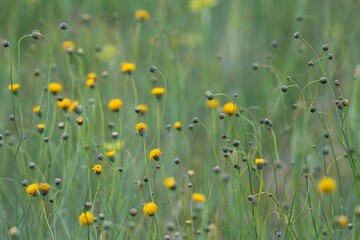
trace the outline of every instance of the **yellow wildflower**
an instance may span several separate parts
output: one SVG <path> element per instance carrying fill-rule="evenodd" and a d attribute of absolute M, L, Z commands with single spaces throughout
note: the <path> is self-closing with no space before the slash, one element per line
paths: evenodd
<path fill-rule="evenodd" d="M 217 0 L 191 0 L 189 3 L 189 7 L 192 12 L 194 13 L 198 13 L 205 9 L 208 9 L 216 6 L 218 2 Z"/>
<path fill-rule="evenodd" d="M 57 101 L 57 105 L 60 109 L 67 110 L 71 104 L 71 100 L 69 98 L 66 98 L 62 99 L 62 101 Z"/>
<path fill-rule="evenodd" d="M 51 185 L 47 183 L 40 183 L 39 186 L 40 193 L 44 196 L 46 196 L 50 190 L 51 189 Z"/>
<path fill-rule="evenodd" d="M 63 90 L 63 86 L 60 83 L 54 82 L 50 83 L 49 82 L 48 89 L 51 93 L 55 95 Z"/>
<path fill-rule="evenodd" d="M 318 188 L 319 192 L 324 193 L 331 193 L 335 190 L 336 186 L 336 184 L 335 180 L 329 177 L 325 177 L 321 179 L 318 184 Z"/>
<path fill-rule="evenodd" d="M 74 42 L 70 41 L 66 41 L 62 43 L 64 44 L 62 45 L 64 50 L 69 53 L 71 53 L 75 50 L 75 46 Z"/>
<path fill-rule="evenodd" d="M 95 164 L 92 169 L 94 172 L 95 173 L 98 175 L 100 175 L 102 172 L 102 165 L 98 164 Z"/>
<path fill-rule="evenodd" d="M 174 124 L 174 128 L 179 131 L 180 131 L 182 126 L 181 123 L 182 122 L 176 121 Z"/>
<path fill-rule="evenodd" d="M 164 181 L 164 185 L 168 188 L 173 190 L 176 189 L 176 183 L 174 177 L 168 177 L 170 178 L 166 178 Z"/>
<path fill-rule="evenodd" d="M 144 21 L 148 21 L 150 18 L 150 14 L 145 10 L 137 10 L 135 13 L 135 18 L 138 20 Z"/>
<path fill-rule="evenodd" d="M 8 90 L 12 91 L 15 95 L 16 94 L 20 87 L 20 84 L 18 83 L 14 83 L 8 86 Z"/>
<path fill-rule="evenodd" d="M 207 102 L 207 106 L 211 108 L 217 108 L 219 105 L 219 101 L 216 99 L 211 99 L 213 100 L 208 100 Z"/>
<path fill-rule="evenodd" d="M 155 87 L 157 88 L 153 88 L 151 91 L 151 94 L 155 95 L 159 100 L 161 97 L 165 92 L 165 88 L 159 87 Z"/>
<path fill-rule="evenodd" d="M 193 193 L 192 196 L 192 200 L 196 202 L 205 202 L 206 200 L 205 195 L 203 194 L 197 193 Z"/>
<path fill-rule="evenodd" d="M 90 88 L 94 88 L 95 86 L 95 79 L 94 78 L 90 78 L 86 80 L 85 85 Z"/>
<path fill-rule="evenodd" d="M 96 73 L 92 72 L 91 71 L 88 75 L 88 79 L 96 79 L 96 75 L 97 77 Z"/>
<path fill-rule="evenodd" d="M 348 225 L 348 219 L 345 215 L 341 215 L 337 217 L 337 221 L 336 221 L 339 228 L 343 228 L 342 229 L 347 227 Z"/>
<path fill-rule="evenodd" d="M 149 154 L 149 159 L 152 160 L 156 160 L 156 161 L 160 160 L 161 150 L 158 148 L 154 148 L 156 149 L 151 150 Z"/>
<path fill-rule="evenodd" d="M 119 111 L 123 104 L 122 100 L 120 99 L 114 99 L 110 100 L 108 104 L 108 108 L 112 111 L 115 112 Z"/>
<path fill-rule="evenodd" d="M 156 213 L 157 209 L 157 205 L 153 202 L 148 202 L 150 203 L 146 203 L 143 207 L 143 211 L 144 215 L 150 216 L 154 216 Z"/>
<path fill-rule="evenodd" d="M 147 112 L 148 111 L 148 107 L 145 105 L 141 104 L 137 106 L 136 105 L 135 112 L 138 113 L 143 114 Z"/>
<path fill-rule="evenodd" d="M 86 212 L 81 213 L 79 217 L 79 221 L 80 225 L 91 225 L 93 222 L 94 217 L 92 213 L 88 211 Z"/>
<path fill-rule="evenodd" d="M 223 110 L 225 114 L 232 115 L 237 112 L 238 108 L 237 105 L 232 102 L 230 102 L 226 103 L 223 107 Z"/>
<path fill-rule="evenodd" d="M 145 134 L 145 130 L 149 127 L 144 123 L 138 123 L 135 127 L 136 132 L 141 136 L 143 136 Z"/>
<path fill-rule="evenodd" d="M 37 195 L 39 191 L 39 184 L 35 183 L 31 184 L 26 188 L 26 193 L 33 196 L 37 196 Z"/>
<path fill-rule="evenodd" d="M 124 73 L 132 74 L 130 73 L 136 70 L 136 65 L 133 63 L 127 62 L 123 62 L 125 63 L 121 63 L 121 71 Z"/>
<path fill-rule="evenodd" d="M 36 114 L 40 114 L 41 107 L 40 106 L 36 106 L 34 107 L 33 107 L 32 111 Z"/>

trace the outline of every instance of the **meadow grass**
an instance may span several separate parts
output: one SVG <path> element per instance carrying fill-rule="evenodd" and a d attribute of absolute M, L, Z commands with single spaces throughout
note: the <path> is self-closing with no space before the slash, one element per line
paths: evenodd
<path fill-rule="evenodd" d="M 49 1 L 33 0 L 15 1 L 5 0 L 0 3 L 2 28 L 0 34 L 3 47 L 0 51 L 0 76 L 3 82 L 1 93 L 0 149 L 3 164 L 0 173 L 0 239 L 359 239 L 360 231 L 359 136 L 359 65 L 357 16 L 360 5 L 355 1 L 299 1 L 295 2 L 227 0 L 150 1 Z"/>

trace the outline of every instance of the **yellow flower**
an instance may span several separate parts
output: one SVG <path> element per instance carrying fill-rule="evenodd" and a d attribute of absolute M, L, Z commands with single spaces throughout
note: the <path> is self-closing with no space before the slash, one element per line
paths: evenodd
<path fill-rule="evenodd" d="M 103 46 L 101 51 L 96 55 L 100 60 L 105 62 L 110 60 L 112 58 L 117 55 L 118 49 L 112 44 L 105 44 L 107 45 Z"/>
<path fill-rule="evenodd" d="M 336 184 L 335 180 L 329 177 L 325 177 L 321 179 L 318 184 L 318 188 L 319 192 L 324 193 L 331 193 L 335 190 L 336 186 Z"/>
<path fill-rule="evenodd" d="M 94 217 L 92 213 L 88 211 L 86 212 L 84 214 L 84 212 L 80 214 L 79 219 L 80 226 L 81 225 L 91 225 L 93 222 Z"/>
<path fill-rule="evenodd" d="M 69 112 L 73 112 L 79 104 L 80 103 L 76 100 L 77 101 L 72 102 L 68 108 Z"/>
<path fill-rule="evenodd" d="M 165 88 L 159 87 L 155 87 L 157 88 L 153 88 L 151 91 L 151 94 L 155 95 L 159 100 L 161 97 L 165 92 Z"/>
<path fill-rule="evenodd" d="M 20 84 L 19 83 L 16 83 L 12 84 L 8 86 L 8 90 L 12 91 L 15 95 L 16 94 L 20 87 Z"/>
<path fill-rule="evenodd" d="M 348 219 L 345 215 L 341 215 L 337 217 L 337 221 L 336 221 L 339 228 L 346 228 L 348 225 Z"/>
<path fill-rule="evenodd" d="M 168 188 L 173 190 L 176 189 L 176 183 L 174 177 L 168 177 L 170 178 L 166 178 L 164 181 L 164 185 Z"/>
<path fill-rule="evenodd" d="M 31 184 L 26 188 L 26 193 L 33 196 L 37 196 L 37 195 L 39 191 L 39 184 L 35 183 Z"/>
<path fill-rule="evenodd" d="M 192 196 L 192 200 L 196 202 L 205 202 L 206 200 L 205 195 L 203 194 L 197 193 L 193 193 Z"/>
<path fill-rule="evenodd" d="M 106 152 L 106 156 L 111 160 L 113 160 L 116 154 L 116 151 L 115 150 L 111 150 L 111 151 Z"/>
<path fill-rule="evenodd" d="M 83 118 L 82 117 L 78 117 L 76 120 L 76 122 L 79 126 L 83 125 Z"/>
<path fill-rule="evenodd" d="M 207 102 L 207 106 L 211 108 L 217 108 L 219 105 L 219 101 L 216 99 L 211 99 L 213 100 L 208 100 Z"/>
<path fill-rule="evenodd" d="M 75 46 L 74 42 L 70 41 L 66 41 L 62 43 L 64 44 L 62 45 L 64 50 L 69 53 L 71 53 L 75 50 Z"/>
<path fill-rule="evenodd" d="M 67 110 L 71 104 L 71 100 L 69 98 L 65 98 L 61 101 L 57 101 L 57 105 L 60 109 Z"/>
<path fill-rule="evenodd" d="M 225 113 L 229 115 L 232 115 L 237 112 L 238 108 L 237 105 L 232 102 L 230 102 L 226 103 L 223 107 L 224 114 Z"/>
<path fill-rule="evenodd" d="M 37 124 L 37 128 L 39 133 L 43 133 L 45 128 L 45 124 L 44 124 L 40 123 L 42 124 Z"/>
<path fill-rule="evenodd" d="M 124 73 L 132 74 L 130 73 L 136 70 L 136 65 L 133 63 L 127 62 L 123 62 L 125 63 L 121 63 L 121 71 Z"/>
<path fill-rule="evenodd" d="M 201 12 L 204 9 L 211 8 L 217 5 L 217 0 L 191 0 L 189 3 L 189 7 L 192 12 L 197 13 Z"/>
<path fill-rule="evenodd" d="M 156 149 L 151 150 L 149 154 L 149 158 L 150 160 L 154 160 L 158 161 L 160 158 L 161 152 L 159 148 L 154 148 Z"/>
<path fill-rule="evenodd" d="M 115 112 L 119 111 L 123 104 L 122 100 L 120 99 L 114 99 L 110 100 L 108 104 L 108 108 L 112 111 Z"/>
<path fill-rule="evenodd" d="M 86 80 L 85 85 L 90 88 L 94 88 L 95 86 L 95 79 L 94 78 L 90 78 Z"/>
<path fill-rule="evenodd" d="M 147 112 L 148 111 L 148 107 L 145 105 L 141 104 L 137 106 L 136 105 L 135 112 L 138 113 L 143 114 Z"/>
<path fill-rule="evenodd" d="M 102 165 L 98 164 L 95 164 L 92 169 L 94 172 L 95 173 L 98 175 L 100 175 L 102 172 Z"/>
<path fill-rule="evenodd" d="M 135 13 L 135 18 L 138 20 L 144 21 L 148 21 L 150 18 L 150 14 L 145 10 L 137 10 Z"/>
<path fill-rule="evenodd" d="M 96 79 L 96 73 L 92 72 L 91 71 L 88 75 L 88 79 Z"/>
<path fill-rule="evenodd" d="M 255 160 L 255 164 L 258 169 L 262 169 L 265 164 L 266 164 L 266 160 L 262 158 L 256 158 Z"/>
<path fill-rule="evenodd" d="M 34 107 L 33 107 L 32 111 L 36 114 L 40 114 L 41 107 L 40 106 L 36 106 Z"/>
<path fill-rule="evenodd" d="M 156 213 L 157 209 L 157 205 L 153 202 L 148 202 L 150 203 L 146 203 L 143 207 L 143 211 L 144 215 L 150 216 L 154 216 Z"/>
<path fill-rule="evenodd" d="M 182 122 L 176 121 L 174 124 L 174 128 L 178 130 L 179 131 L 180 131 L 182 126 L 181 123 Z"/>
<path fill-rule="evenodd" d="M 46 196 L 50 190 L 51 189 L 51 185 L 47 183 L 40 183 L 39 186 L 40 193 L 44 196 Z"/>
<path fill-rule="evenodd" d="M 60 83 L 54 82 L 50 83 L 49 82 L 48 89 L 49 91 L 55 95 L 63 90 L 63 86 Z"/>
<path fill-rule="evenodd" d="M 105 142 L 104 144 L 104 148 L 109 151 L 114 150 L 119 150 L 121 149 L 123 145 L 123 141 L 121 140 L 113 142 Z"/>
<path fill-rule="evenodd" d="M 145 134 L 145 130 L 149 127 L 144 123 L 138 123 L 135 127 L 136 132 L 141 136 L 143 136 Z"/>

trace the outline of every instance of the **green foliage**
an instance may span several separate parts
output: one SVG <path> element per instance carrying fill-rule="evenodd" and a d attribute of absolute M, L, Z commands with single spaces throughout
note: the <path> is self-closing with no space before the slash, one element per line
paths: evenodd
<path fill-rule="evenodd" d="M 0 4 L 0 40 L 4 41 L 0 53 L 0 77 L 3 83 L 0 93 L 0 153 L 3 159 L 0 174 L 0 239 L 165 239 L 320 239 L 357 239 L 360 234 L 359 133 L 359 54 L 356 50 L 360 33 L 357 26 L 360 1 L 289 1 L 261 0 L 252 1 L 232 0 L 85 1 L 3 0 Z M 137 19 L 135 14 L 140 8 L 150 13 L 150 19 Z M 63 88 L 56 94 L 49 83 L 59 82 Z M 137 69 L 123 70 L 121 63 L 134 63 Z M 166 91 L 157 97 L 150 91 L 159 86 Z M 12 91 L 7 86 L 17 83 L 21 88 Z M 145 123 L 147 128 L 140 132 L 138 123 Z M 147 105 L 148 110 L 140 110 L 139 104 Z M 60 23 L 67 23 L 67 29 L 60 29 Z M 40 113 L 34 113 L 34 106 L 40 106 Z M 72 105 L 63 107 L 67 100 Z"/>

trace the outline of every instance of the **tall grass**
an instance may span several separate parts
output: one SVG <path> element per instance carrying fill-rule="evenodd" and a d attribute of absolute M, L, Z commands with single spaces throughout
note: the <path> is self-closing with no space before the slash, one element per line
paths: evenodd
<path fill-rule="evenodd" d="M 308 1 L 279 3 L 275 1 L 206 0 L 140 2 L 116 1 L 65 1 L 59 2 L 31 0 L 25 1 L 4 1 L 0 3 L 2 27 L 0 33 L 4 48 L 0 50 L 1 102 L 0 147 L 3 163 L 0 171 L 1 237 L 13 239 L 307 239 L 359 239 L 360 195 L 358 153 L 359 142 L 358 129 L 359 77 L 357 42 L 360 33 L 356 27 L 358 3 L 354 1 L 338 2 Z M 144 9 L 150 14 L 150 19 L 135 19 L 135 10 Z M 57 93 L 48 84 L 55 82 L 60 83 L 63 89 Z M 144 122 L 147 126 L 142 135 L 134 126 Z M 19 82 L 20 88 L 14 92 L 6 86 Z M 121 63 L 133 63 L 128 71 L 121 68 Z M 150 92 L 155 88 L 163 88 L 164 92 L 157 95 Z M 121 99 L 120 105 L 108 104 L 112 99 Z M 65 41 L 72 41 L 75 47 L 63 47 Z M 152 155 L 157 147 L 161 151 L 156 158 Z M 94 171 L 96 163 L 102 166 L 102 171 Z M 34 106 L 40 106 L 40 112 L 33 112 Z M 172 176 L 174 183 L 163 183 Z M 68 98 L 72 105 L 64 106 Z M 67 30 L 60 22 L 67 22 Z"/>

